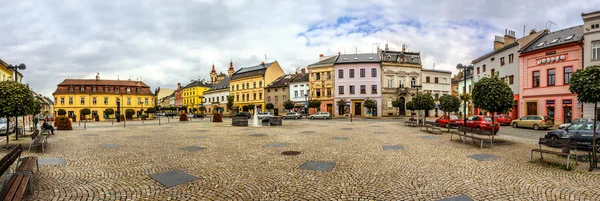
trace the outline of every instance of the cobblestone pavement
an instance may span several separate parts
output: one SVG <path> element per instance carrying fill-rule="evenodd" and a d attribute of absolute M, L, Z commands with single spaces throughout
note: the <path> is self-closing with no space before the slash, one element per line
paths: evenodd
<path fill-rule="evenodd" d="M 51 136 L 44 155 L 37 151 L 23 155 L 35 155 L 41 158 L 65 158 L 66 165 L 40 166 L 40 172 L 34 174 L 34 192 L 26 200 L 434 200 L 463 195 L 475 200 L 600 200 L 600 171 L 586 172 L 587 163 L 579 163 L 575 169 L 570 171 L 564 170 L 565 159 L 549 155 L 544 157 L 550 164 L 539 162 L 529 162 L 529 150 L 537 146 L 533 144 L 523 143 L 502 135 L 498 136 L 499 142 L 494 147 L 481 149 L 476 146 L 461 143 L 457 140 L 451 141 L 448 132 L 432 138 L 421 138 L 430 134 L 411 127 L 406 127 L 399 121 L 379 121 L 349 122 L 326 120 L 285 120 L 282 127 L 231 127 L 228 118 L 225 123 L 211 123 L 205 121 L 163 123 L 159 128 L 156 121 L 150 121 L 143 125 L 139 122 L 130 122 L 125 129 L 120 123 L 113 126 L 108 123 L 89 123 L 87 131 L 76 125 L 74 131 L 57 131 L 55 136 Z M 167 188 L 148 175 L 173 170 L 180 170 L 199 178 L 194 181 Z M 306 161 L 327 162 L 322 168 L 334 167 L 331 171 L 303 170 L 316 164 L 311 162 L 299 169 Z M 489 161 L 478 161 L 468 157 L 474 154 L 490 154 L 500 157 Z M 282 151 L 300 151 L 300 156 L 281 155 Z M 404 148 L 397 150 L 383 150 L 382 146 L 399 147 Z M 20 143 L 29 146 L 29 139 L 22 139 Z"/>

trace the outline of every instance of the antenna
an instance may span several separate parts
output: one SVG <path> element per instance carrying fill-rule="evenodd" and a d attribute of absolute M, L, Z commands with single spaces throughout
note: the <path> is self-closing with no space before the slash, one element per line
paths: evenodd
<path fill-rule="evenodd" d="M 433 62 L 433 68 L 435 71 L 435 62 Z"/>
<path fill-rule="evenodd" d="M 265 57 L 264 62 L 267 62 L 267 54 L 264 54 Z"/>
<path fill-rule="evenodd" d="M 357 47 L 355 45 L 355 54 L 357 54 Z"/>
<path fill-rule="evenodd" d="M 555 23 L 549 20 L 548 21 L 548 25 L 549 25 L 548 29 L 551 30 L 551 26 L 552 24 L 557 25 Z"/>
<path fill-rule="evenodd" d="M 523 38 L 525 36 L 526 32 L 526 25 L 524 25 L 523 28 Z"/>

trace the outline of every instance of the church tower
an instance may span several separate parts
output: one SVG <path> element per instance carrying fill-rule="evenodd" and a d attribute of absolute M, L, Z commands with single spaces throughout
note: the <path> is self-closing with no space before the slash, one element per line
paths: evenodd
<path fill-rule="evenodd" d="M 234 70 L 232 61 L 230 61 L 230 65 L 228 71 L 228 76 L 231 77 L 235 71 Z"/>
<path fill-rule="evenodd" d="M 217 75 L 214 64 L 213 62 L 211 73 L 210 71 L 210 79 L 211 83 L 216 83 L 217 81 Z"/>

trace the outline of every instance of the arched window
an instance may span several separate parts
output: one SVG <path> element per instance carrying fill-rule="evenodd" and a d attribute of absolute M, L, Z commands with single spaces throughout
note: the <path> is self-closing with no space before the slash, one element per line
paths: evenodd
<path fill-rule="evenodd" d="M 413 89 L 416 85 L 416 78 L 412 77 L 414 78 L 411 78 L 411 86 Z"/>

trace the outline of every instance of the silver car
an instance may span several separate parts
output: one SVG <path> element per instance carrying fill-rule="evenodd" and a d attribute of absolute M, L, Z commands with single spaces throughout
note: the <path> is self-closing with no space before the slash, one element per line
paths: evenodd
<path fill-rule="evenodd" d="M 7 119 L 5 118 L 0 118 L 0 135 L 2 135 L 6 134 L 7 128 Z M 15 132 L 15 123 L 11 121 L 8 129 L 10 133 L 11 133 Z"/>
<path fill-rule="evenodd" d="M 302 115 L 300 113 L 294 112 L 288 112 L 290 113 L 286 113 L 283 117 L 285 119 L 297 119 L 302 118 Z"/>
<path fill-rule="evenodd" d="M 331 114 L 328 112 L 319 112 L 309 116 L 310 119 L 329 119 L 331 118 Z"/>
<path fill-rule="evenodd" d="M 572 125 L 580 124 L 585 122 L 588 121 L 594 121 L 590 119 L 588 119 L 578 118 L 573 120 L 569 123 L 560 124 L 558 128 L 560 129 L 564 129 Z"/>

